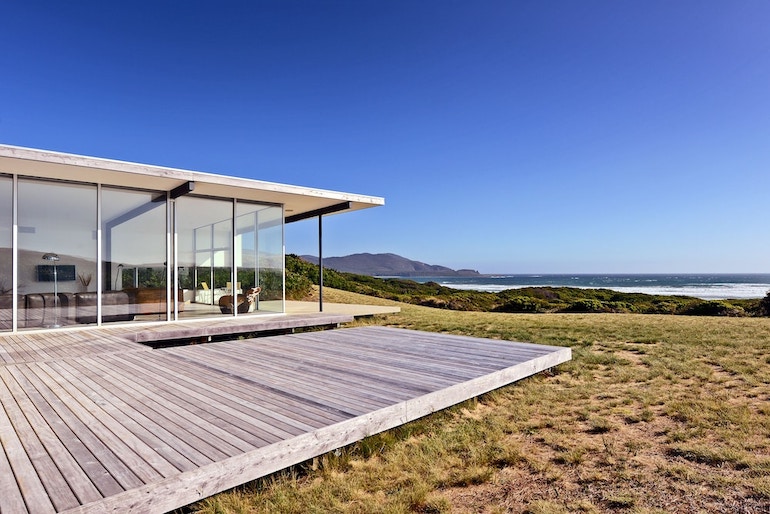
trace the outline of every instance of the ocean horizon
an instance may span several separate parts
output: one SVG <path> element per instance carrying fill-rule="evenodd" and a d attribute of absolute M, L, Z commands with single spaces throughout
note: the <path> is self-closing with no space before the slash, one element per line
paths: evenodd
<path fill-rule="evenodd" d="M 642 293 L 654 295 L 683 296 L 695 297 L 706 300 L 763 298 L 770 290 L 770 274 L 734 274 L 495 274 L 475 276 L 431 277 L 403 277 L 422 283 L 431 281 L 455 289 L 493 292 L 528 287 L 570 287 L 588 289 L 608 289 L 625 293 Z"/>

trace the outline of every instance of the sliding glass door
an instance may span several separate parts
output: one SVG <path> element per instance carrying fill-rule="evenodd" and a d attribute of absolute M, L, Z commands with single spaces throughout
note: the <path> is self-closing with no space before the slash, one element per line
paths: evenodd
<path fill-rule="evenodd" d="M 281 207 L 238 201 L 236 207 L 236 233 L 235 244 L 238 281 L 247 293 L 252 288 L 259 288 L 259 294 L 252 297 L 248 312 L 283 312 L 284 271 L 283 246 L 283 212 Z"/>
<path fill-rule="evenodd" d="M 97 322 L 97 187 L 93 185 L 24 179 L 18 179 L 18 291 L 25 296 L 25 309 L 19 308 L 20 328 L 48 328 L 78 324 L 88 324 Z M 127 307 L 122 314 L 128 316 Z"/>
<path fill-rule="evenodd" d="M 174 308 L 168 301 L 167 278 L 167 205 L 165 192 L 151 192 L 103 187 L 102 192 L 102 257 L 103 281 L 102 286 L 103 322 L 122 321 L 119 312 L 107 312 L 116 309 L 115 305 L 126 302 L 135 321 L 155 321 L 168 319 L 168 312 Z M 184 309 L 183 295 L 179 291 L 176 296 L 180 300 L 180 310 Z"/>
<path fill-rule="evenodd" d="M 176 224 L 178 271 L 179 283 L 191 290 L 189 304 L 185 306 L 184 317 L 201 316 L 230 316 L 261 312 L 283 312 L 283 212 L 282 207 L 242 201 L 230 201 L 190 196 L 176 199 Z"/>
<path fill-rule="evenodd" d="M 177 240 L 177 263 L 179 282 L 191 288 L 190 306 L 186 306 L 185 316 L 220 316 L 233 314 L 234 296 L 242 292 L 238 285 L 233 283 L 232 273 L 233 257 L 232 241 L 233 227 L 233 201 L 187 196 L 175 200 L 176 211 L 175 215 Z"/>

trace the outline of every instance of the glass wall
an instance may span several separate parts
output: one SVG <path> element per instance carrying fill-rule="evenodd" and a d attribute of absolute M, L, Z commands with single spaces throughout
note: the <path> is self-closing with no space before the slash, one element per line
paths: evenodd
<path fill-rule="evenodd" d="M 12 244 L 13 206 L 12 197 L 13 181 L 11 177 L 0 176 L 0 331 L 12 330 L 13 298 L 12 294 L 13 282 L 13 266 Z"/>
<path fill-rule="evenodd" d="M 259 271 L 262 288 L 260 309 L 273 312 L 284 312 L 284 260 L 283 208 L 278 206 L 272 206 L 260 211 L 258 223 L 258 242 L 260 267 Z"/>
<path fill-rule="evenodd" d="M 233 201 L 186 196 L 176 200 L 177 263 L 179 276 L 179 282 L 191 290 L 190 304 L 186 306 L 185 316 L 206 315 L 232 315 L 233 295 L 242 294 L 242 289 L 233 284 L 232 274 L 233 254 L 232 244 L 233 210 Z"/>
<path fill-rule="evenodd" d="M 246 203 L 238 202 L 236 206 L 236 225 L 235 252 L 237 272 L 237 282 L 244 291 L 249 291 L 260 286 L 257 226 L 260 206 Z M 256 302 L 251 311 L 256 310 Z"/>
<path fill-rule="evenodd" d="M 167 206 L 165 193 L 110 188 L 104 187 L 102 191 L 102 241 L 103 279 L 102 288 L 103 322 L 122 321 L 120 312 L 108 314 L 107 310 L 120 310 L 115 306 L 127 303 L 135 321 L 167 320 L 169 308 L 167 290 Z M 180 289 L 177 294 L 180 312 L 184 310 L 184 295 Z"/>
<path fill-rule="evenodd" d="M 0 174 L 0 332 L 13 330 L 14 255 L 18 258 L 16 281 L 17 327 L 33 329 L 75 325 L 132 321 L 153 321 L 202 316 L 234 316 L 260 312 L 284 312 L 283 207 L 250 202 L 189 196 L 178 198 L 169 205 L 167 193 L 18 177 L 17 250 L 13 250 L 13 209 L 14 179 Z"/>
<path fill-rule="evenodd" d="M 97 322 L 97 187 L 89 185 L 18 179 L 18 292 L 24 295 L 24 309 L 19 308 L 19 328 L 53 327 Z M 128 316 L 128 306 L 119 309 L 124 316 Z"/>
<path fill-rule="evenodd" d="M 252 288 L 260 287 L 259 294 L 246 299 L 249 304 L 248 309 L 242 308 L 246 312 L 264 311 L 271 312 L 283 312 L 283 248 L 282 211 L 280 207 L 242 202 L 238 202 L 236 208 L 236 229 L 235 250 L 238 281 L 247 295 Z"/>

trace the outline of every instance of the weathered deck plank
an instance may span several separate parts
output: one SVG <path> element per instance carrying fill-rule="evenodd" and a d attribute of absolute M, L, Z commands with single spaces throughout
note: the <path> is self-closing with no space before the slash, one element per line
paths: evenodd
<path fill-rule="evenodd" d="M 0 496 L 3 500 L 3 508 L 11 512 L 27 512 L 27 510 L 21 492 L 21 487 L 16 480 L 13 469 L 6 453 L 2 445 L 0 445 Z M 5 413 L 0 410 L 0 440 L 11 439 L 8 435 L 2 433 L 4 423 Z M 9 420 L 6 426 L 10 426 Z"/>
<path fill-rule="evenodd" d="M 77 436 L 57 414 L 41 392 L 27 379 L 26 375 L 30 370 L 20 366 L 20 371 L 24 374 L 25 390 L 35 390 L 31 396 L 39 412 L 63 446 L 76 462 L 81 472 L 69 470 L 64 473 L 79 498 L 86 493 L 79 493 L 78 489 L 82 488 L 92 494 L 91 485 L 97 488 L 100 495 L 104 496 L 118 493 L 123 489 L 104 467 L 80 440 Z M 82 475 L 88 478 L 81 483 L 77 483 Z"/>
<path fill-rule="evenodd" d="M 180 471 L 187 471 L 201 465 L 208 464 L 213 461 L 191 446 L 186 440 L 179 437 L 168 429 L 172 424 L 164 418 L 160 423 L 151 417 L 153 412 L 142 402 L 129 394 L 126 389 L 115 386 L 114 382 L 92 376 L 92 370 L 83 367 L 77 362 L 59 363 L 55 367 L 63 373 L 78 374 L 83 391 L 88 391 L 102 405 L 109 410 L 113 416 L 122 420 L 127 427 L 156 448 L 167 460 L 175 465 Z"/>
<path fill-rule="evenodd" d="M 89 363 L 108 373 L 124 387 L 132 389 L 142 396 L 144 405 L 161 414 L 181 432 L 187 432 L 192 436 L 189 440 L 199 450 L 211 456 L 212 460 L 220 460 L 240 453 L 238 446 L 245 445 L 242 441 L 212 422 L 216 422 L 216 418 L 202 406 L 167 393 L 162 383 L 164 379 L 155 375 L 138 375 L 131 370 L 126 371 L 117 359 L 94 359 Z"/>
<path fill-rule="evenodd" d="M 232 347 L 232 355 L 227 356 L 220 352 L 220 358 L 232 360 L 229 362 L 222 360 L 225 367 L 243 363 L 249 364 L 242 372 L 248 376 L 255 372 L 269 377 L 270 383 L 279 384 L 287 390 L 307 393 L 313 396 L 319 396 L 328 400 L 330 404 L 342 409 L 346 407 L 357 407 L 363 409 L 379 408 L 392 402 L 394 398 L 392 389 L 382 387 L 354 378 L 352 372 L 348 374 L 305 363 L 298 359 L 287 358 L 285 350 L 282 355 L 274 353 L 270 354 L 260 349 L 259 355 L 267 358 L 255 358 L 241 348 Z M 357 393 L 355 399 L 348 393 L 351 388 L 355 388 Z M 217 359 L 209 353 L 210 363 Z M 253 380 L 259 380 L 259 376 L 253 375 Z M 324 377 L 322 381 L 317 377 Z"/>
<path fill-rule="evenodd" d="M 25 415 L 56 466 L 60 471 L 64 480 L 69 484 L 79 503 L 84 503 L 97 500 L 102 496 L 85 471 L 81 468 L 61 441 L 59 434 L 55 433 L 52 427 L 56 426 L 56 422 L 51 423 L 47 420 L 57 419 L 53 414 L 51 408 L 18 368 L 7 368 L 17 383 L 10 388 L 20 408 L 24 411 Z"/>
<path fill-rule="evenodd" d="M 34 386 L 41 392 L 57 414 L 97 460 L 103 465 L 123 488 L 139 487 L 143 482 L 139 475 L 143 475 L 148 479 L 154 478 L 153 473 L 147 469 L 145 465 L 137 459 L 123 443 L 110 436 L 109 432 L 98 419 L 94 420 L 89 416 L 85 416 L 82 408 L 75 399 L 71 397 L 67 391 L 60 387 L 43 371 L 38 369 L 27 377 L 33 381 Z M 136 468 L 126 466 L 122 458 L 126 458 L 131 465 L 136 465 Z M 108 446 L 110 441 L 116 442 L 115 448 Z M 32 371 L 35 365 L 30 364 L 29 367 Z M 106 443 L 101 437 L 108 438 Z"/>
<path fill-rule="evenodd" d="M 433 386 L 439 386 L 444 382 L 437 375 L 444 371 L 435 366 L 423 371 L 410 369 L 410 362 L 396 361 L 392 353 L 389 358 L 378 359 L 372 351 L 362 360 L 363 354 L 354 347 L 342 347 L 335 349 L 313 345 L 313 340 L 299 336 L 293 342 L 291 354 L 287 355 L 281 346 L 266 341 L 260 348 L 262 353 L 271 357 L 271 361 L 288 365 L 290 361 L 295 363 L 298 368 L 312 367 L 328 371 L 331 376 L 341 376 L 355 382 L 356 377 L 380 377 L 378 382 L 389 383 L 392 390 L 402 390 L 409 393 L 425 392 Z"/>
<path fill-rule="evenodd" d="M 159 365 L 157 361 L 151 362 L 132 362 L 136 367 L 137 373 L 143 367 L 164 376 L 170 377 L 162 383 L 164 390 L 194 404 L 207 405 L 206 409 L 200 409 L 200 414 L 211 418 L 208 420 L 234 436 L 233 440 L 240 450 L 247 450 L 254 446 L 259 446 L 299 434 L 302 430 L 285 431 L 280 428 L 269 424 L 256 417 L 260 413 L 250 412 L 244 408 L 239 409 L 232 406 L 231 402 L 215 387 L 204 387 L 204 383 L 200 379 L 196 380 L 188 379 L 175 372 L 173 367 Z"/>
<path fill-rule="evenodd" d="M 94 397 L 89 393 L 84 393 L 73 384 L 80 382 L 80 376 L 72 377 L 70 382 L 67 375 L 53 370 L 48 363 L 39 363 L 39 369 L 53 379 L 54 383 L 60 387 L 62 392 L 56 395 L 60 397 L 64 395 L 77 402 L 72 410 L 81 420 L 93 420 L 88 426 L 94 430 L 102 441 L 111 448 L 121 447 L 120 459 L 129 464 L 134 473 L 145 482 L 155 480 L 161 476 L 167 476 L 179 471 L 154 449 L 148 445 L 132 431 L 125 428 L 118 419 L 112 416 L 96 402 Z M 100 423 L 101 427 L 97 429 L 96 420 Z"/>
<path fill-rule="evenodd" d="M 568 349 L 377 327 L 365 327 L 151 350 L 133 343 L 136 328 L 109 327 L 102 340 L 90 341 L 98 331 L 74 331 L 62 339 L 17 335 L 12 343 L 0 338 L 4 363 L 0 365 L 0 510 L 7 512 L 165 512 L 417 418 L 564 362 L 571 356 Z"/>
<path fill-rule="evenodd" d="M 202 399 L 227 407 L 231 410 L 236 411 L 236 416 L 245 416 L 248 422 L 254 422 L 266 433 L 268 442 L 275 437 L 281 439 L 289 435 L 293 435 L 317 428 L 303 422 L 307 417 L 307 411 L 296 411 L 293 416 L 279 402 L 271 402 L 262 395 L 256 399 L 242 393 L 243 389 L 234 389 L 228 382 L 228 376 L 208 372 L 208 366 L 204 367 L 186 360 L 181 362 L 175 356 L 167 354 L 160 357 L 161 361 L 164 357 L 169 360 L 166 369 L 174 369 L 175 378 L 186 392 L 192 390 L 200 393 Z"/>
<path fill-rule="evenodd" d="M 233 396 L 235 400 L 258 410 L 268 412 L 270 416 L 278 416 L 287 420 L 299 427 L 305 426 L 315 428 L 340 421 L 343 416 L 318 407 L 308 402 L 300 402 L 298 398 L 290 398 L 275 391 L 268 385 L 259 384 L 245 377 L 243 373 L 237 375 L 230 373 L 224 374 L 208 365 L 196 367 L 195 363 L 177 356 L 182 361 L 176 372 L 191 377 L 197 376 L 211 383 L 215 382 L 222 391 Z M 244 389 L 244 383 L 250 387 Z M 313 425 L 304 425 L 311 422 Z"/>

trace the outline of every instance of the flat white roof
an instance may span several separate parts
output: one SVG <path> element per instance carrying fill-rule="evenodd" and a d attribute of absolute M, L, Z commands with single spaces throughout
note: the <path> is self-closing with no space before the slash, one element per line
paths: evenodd
<path fill-rule="evenodd" d="M 0 173 L 16 174 L 24 176 L 94 183 L 163 191 L 170 191 L 189 182 L 195 182 L 194 194 L 226 198 L 236 198 L 284 205 L 287 218 L 335 206 L 350 201 L 349 211 L 384 205 L 384 198 L 262 181 L 194 171 L 99 158 L 6 145 L 0 145 Z"/>

